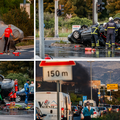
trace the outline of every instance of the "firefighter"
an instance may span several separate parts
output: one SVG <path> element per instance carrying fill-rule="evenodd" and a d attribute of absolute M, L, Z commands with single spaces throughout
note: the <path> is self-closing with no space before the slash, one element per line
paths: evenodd
<path fill-rule="evenodd" d="M 111 48 L 111 42 L 112 44 L 112 49 L 114 52 L 115 46 L 115 30 L 117 32 L 118 31 L 116 23 L 114 22 L 112 16 L 111 18 L 110 16 L 109 21 L 106 25 L 105 27 L 105 31 L 107 34 L 106 45 L 106 49 Z"/>
<path fill-rule="evenodd" d="M 29 80 L 27 80 L 27 81 L 24 85 L 25 92 L 26 96 L 25 99 L 25 104 L 28 104 L 28 99 L 30 90 L 29 92 Z"/>
<path fill-rule="evenodd" d="M 99 23 L 97 22 L 96 24 L 92 26 L 91 34 L 92 36 L 92 40 L 91 44 L 92 48 L 95 48 L 95 44 L 96 44 L 96 48 L 99 48 Z"/>
<path fill-rule="evenodd" d="M 14 91 L 15 89 L 13 96 L 15 102 L 16 100 L 16 93 L 18 90 L 18 81 L 19 80 L 15 79 L 14 84 Z"/>

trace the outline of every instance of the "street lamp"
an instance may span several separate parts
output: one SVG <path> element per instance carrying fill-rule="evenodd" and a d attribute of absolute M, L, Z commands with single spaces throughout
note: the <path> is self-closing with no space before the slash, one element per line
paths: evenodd
<path fill-rule="evenodd" d="M 95 62 L 93 61 L 88 61 L 86 62 L 90 62 L 90 70 L 91 82 L 91 101 L 92 99 L 92 62 Z"/>
<path fill-rule="evenodd" d="M 111 73 L 114 71 L 108 71 L 106 72 L 110 73 L 110 85 L 111 83 Z M 111 89 L 110 91 L 110 102 L 111 100 Z"/>

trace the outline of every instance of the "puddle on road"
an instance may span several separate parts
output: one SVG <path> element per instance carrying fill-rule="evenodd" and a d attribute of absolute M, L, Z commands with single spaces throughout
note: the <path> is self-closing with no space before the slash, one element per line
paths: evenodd
<path fill-rule="evenodd" d="M 115 50 L 115 52 L 112 52 L 112 50 L 99 49 L 94 51 L 85 51 L 85 48 L 79 48 L 71 47 L 73 48 L 58 47 L 50 47 L 52 48 L 46 47 L 45 50 L 45 54 L 46 54 L 52 57 L 53 58 L 64 58 L 79 57 L 84 57 L 88 58 L 87 57 L 95 58 L 110 57 L 120 57 L 120 50 Z M 37 50 L 36 49 L 36 54 L 39 55 L 39 51 Z"/>

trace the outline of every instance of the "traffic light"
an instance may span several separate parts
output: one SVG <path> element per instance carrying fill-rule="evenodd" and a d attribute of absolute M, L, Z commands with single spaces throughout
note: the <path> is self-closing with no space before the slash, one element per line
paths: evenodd
<path fill-rule="evenodd" d="M 60 9 L 57 9 L 57 16 L 60 16 L 61 14 L 61 13 Z"/>
<path fill-rule="evenodd" d="M 57 16 L 61 16 L 61 15 L 65 13 L 61 11 L 65 10 L 63 9 L 64 5 L 59 5 L 59 9 L 57 9 Z"/>
<path fill-rule="evenodd" d="M 101 12 L 106 8 L 102 6 L 106 4 L 103 2 L 101 1 L 103 0 L 98 0 L 98 1 L 96 6 L 97 10 L 96 9 L 97 13 Z"/>

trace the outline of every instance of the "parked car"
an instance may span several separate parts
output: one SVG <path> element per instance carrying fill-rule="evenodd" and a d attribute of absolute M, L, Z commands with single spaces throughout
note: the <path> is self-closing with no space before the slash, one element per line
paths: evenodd
<path fill-rule="evenodd" d="M 104 107 L 106 107 L 108 112 L 111 112 L 112 110 L 112 106 L 109 104 L 104 104 Z"/>
<path fill-rule="evenodd" d="M 97 107 L 91 107 L 92 110 L 93 108 L 93 115 L 91 115 L 91 118 L 99 118 L 100 117 L 100 113 Z M 84 109 L 83 107 L 81 114 L 81 119 L 84 119 L 83 111 Z"/>
<path fill-rule="evenodd" d="M 120 106 L 116 105 L 113 105 L 112 107 L 112 111 L 115 112 L 119 112 L 120 108 Z"/>
<path fill-rule="evenodd" d="M 72 107 L 73 116 L 75 116 L 75 115 L 79 116 L 80 114 L 79 110 L 77 106 L 72 106 L 71 109 Z"/>
<path fill-rule="evenodd" d="M 98 108 L 100 112 L 100 116 L 102 116 L 102 115 L 107 113 L 107 108 L 105 107 L 98 107 Z"/>
<path fill-rule="evenodd" d="M 24 101 L 26 96 L 24 87 L 23 89 L 22 89 L 16 93 L 16 102 Z M 28 101 L 34 101 L 34 86 L 29 86 L 29 90 L 30 90 Z"/>

